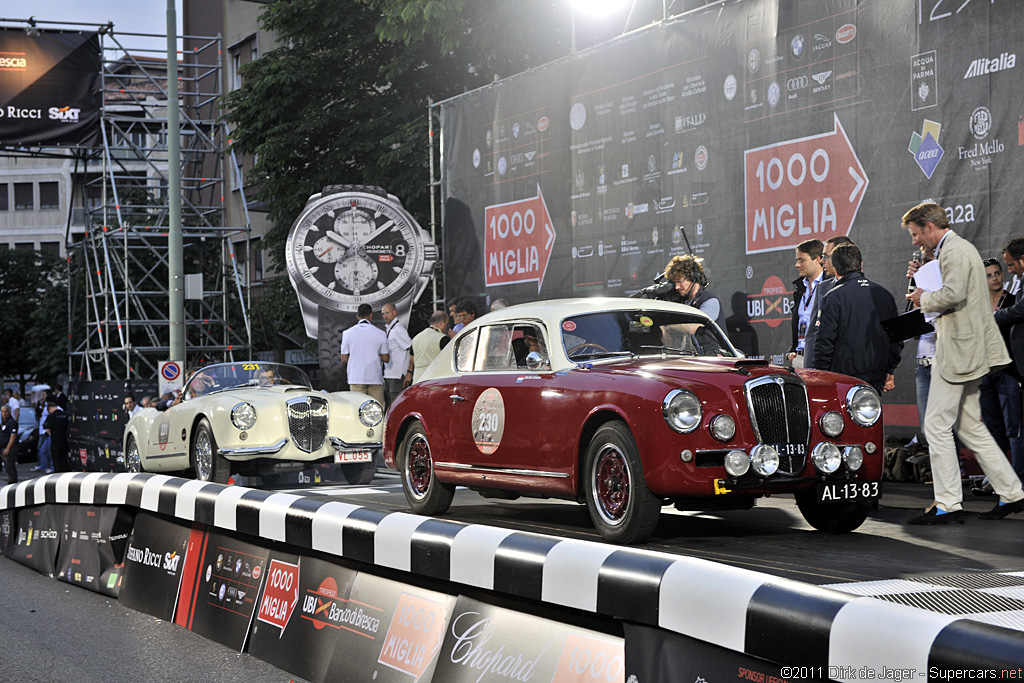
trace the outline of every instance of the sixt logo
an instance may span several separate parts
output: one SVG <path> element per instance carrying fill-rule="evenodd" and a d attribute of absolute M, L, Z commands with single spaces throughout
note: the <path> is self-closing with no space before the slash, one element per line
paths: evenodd
<path fill-rule="evenodd" d="M 915 160 L 927 178 L 931 179 L 937 165 L 944 154 L 944 150 L 939 144 L 939 137 L 941 129 L 941 124 L 925 119 L 921 133 L 913 132 L 908 151 L 914 156 Z"/>
<path fill-rule="evenodd" d="M 48 108 L 48 114 L 50 119 L 67 123 L 78 123 L 81 110 L 80 108 L 72 108 L 67 106 L 62 108 L 52 107 Z"/>
<path fill-rule="evenodd" d="M 1011 53 L 1003 52 L 999 57 L 994 59 L 980 58 L 973 61 L 969 67 L 963 78 L 965 80 L 979 76 L 1014 68 L 1016 64 L 1016 53 Z"/>

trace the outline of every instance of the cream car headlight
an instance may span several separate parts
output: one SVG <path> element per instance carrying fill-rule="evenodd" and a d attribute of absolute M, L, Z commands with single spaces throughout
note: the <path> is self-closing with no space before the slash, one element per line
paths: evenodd
<path fill-rule="evenodd" d="M 382 422 L 384 413 L 381 405 L 374 400 L 368 400 L 361 404 L 359 408 L 359 418 L 362 423 L 369 427 L 374 427 Z"/>
<path fill-rule="evenodd" d="M 238 430 L 248 430 L 255 424 L 257 417 L 256 409 L 250 404 L 246 402 L 242 402 L 233 407 L 231 413 L 231 422 Z"/>
<path fill-rule="evenodd" d="M 833 438 L 842 433 L 845 425 L 842 417 L 838 412 L 830 411 L 821 416 L 819 423 L 820 430 L 827 436 Z"/>
<path fill-rule="evenodd" d="M 699 426 L 702 415 L 702 410 L 700 402 L 694 394 L 687 390 L 676 389 L 668 393 L 663 402 L 663 416 L 671 428 L 680 433 L 690 433 Z"/>
<path fill-rule="evenodd" d="M 732 439 L 736 432 L 736 426 L 735 421 L 732 417 L 723 414 L 715 417 L 711 420 L 710 427 L 711 434 L 719 441 L 726 442 Z"/>
<path fill-rule="evenodd" d="M 778 470 L 780 460 L 778 452 L 774 447 L 761 444 L 756 446 L 752 449 L 750 458 L 752 467 L 757 474 L 765 477 L 770 476 Z"/>
<path fill-rule="evenodd" d="M 829 442 L 823 442 L 816 445 L 812 451 L 811 459 L 816 469 L 823 474 L 830 474 L 835 472 L 839 467 L 842 461 L 842 455 L 837 447 L 833 444 Z"/>
<path fill-rule="evenodd" d="M 864 385 L 851 388 L 846 397 L 846 407 L 855 423 L 862 427 L 871 427 L 880 419 L 882 410 L 879 396 L 872 388 Z"/>

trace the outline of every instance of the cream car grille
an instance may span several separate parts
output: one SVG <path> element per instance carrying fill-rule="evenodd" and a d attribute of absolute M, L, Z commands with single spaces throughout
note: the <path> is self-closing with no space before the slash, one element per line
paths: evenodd
<path fill-rule="evenodd" d="M 312 452 L 321 448 L 327 436 L 329 411 L 327 399 L 307 396 L 293 399 L 287 401 L 288 422 L 290 435 L 294 444 L 301 450 L 307 452 Z"/>
<path fill-rule="evenodd" d="M 797 377 L 773 375 L 750 380 L 745 386 L 751 421 L 759 442 L 765 444 L 808 444 L 810 433 L 809 408 L 806 387 Z M 792 475 L 802 473 L 806 462 L 806 456 L 784 456 L 780 457 L 779 472 Z"/>

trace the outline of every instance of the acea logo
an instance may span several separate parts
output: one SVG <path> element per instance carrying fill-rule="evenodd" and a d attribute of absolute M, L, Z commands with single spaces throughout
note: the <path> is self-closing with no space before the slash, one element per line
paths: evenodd
<path fill-rule="evenodd" d="M 939 138 L 941 130 L 941 124 L 925 118 L 921 133 L 913 132 L 908 150 L 914 157 L 918 165 L 927 178 L 931 179 L 937 165 L 944 154 L 944 150 L 939 144 Z"/>
<path fill-rule="evenodd" d="M 748 295 L 747 314 L 751 323 L 763 323 L 774 328 L 785 322 L 789 322 L 792 317 L 793 304 L 791 296 L 792 292 L 787 290 L 785 284 L 778 276 L 772 275 L 765 280 L 760 293 Z"/>

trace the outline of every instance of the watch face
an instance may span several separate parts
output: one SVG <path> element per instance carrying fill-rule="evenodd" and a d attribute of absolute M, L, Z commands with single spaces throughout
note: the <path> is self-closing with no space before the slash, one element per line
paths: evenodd
<path fill-rule="evenodd" d="M 419 238 L 419 229 L 402 209 L 382 197 L 361 193 L 342 193 L 321 198 L 308 205 L 293 227 L 287 245 L 286 262 L 298 285 L 309 294 L 329 305 L 351 307 L 359 304 L 391 300 L 418 275 L 425 258 Z"/>

